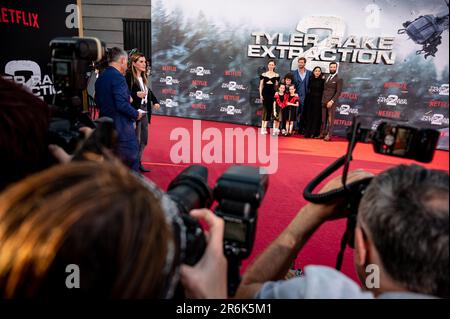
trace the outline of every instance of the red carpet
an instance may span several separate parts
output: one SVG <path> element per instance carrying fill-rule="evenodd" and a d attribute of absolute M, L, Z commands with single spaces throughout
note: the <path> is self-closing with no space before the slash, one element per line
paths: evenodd
<path fill-rule="evenodd" d="M 301 195 L 306 184 L 327 166 L 337 158 L 345 154 L 347 147 L 347 142 L 342 139 L 328 142 L 295 136 L 295 137 L 279 137 L 279 155 L 278 172 L 269 176 L 269 187 L 259 212 L 256 239 L 252 254 L 243 264 L 243 269 L 274 240 L 281 231 L 286 227 L 293 217 L 306 202 Z M 146 149 L 143 159 L 143 164 L 153 170 L 145 175 L 165 190 L 172 179 L 176 177 L 188 164 L 173 164 L 170 158 L 170 150 L 177 140 L 171 141 L 169 136 L 174 128 L 186 128 L 192 135 L 193 127 L 193 120 L 173 117 L 153 116 L 149 131 L 149 144 Z M 334 221 L 323 225 L 313 236 L 296 260 L 297 267 L 303 267 L 308 264 L 319 264 L 334 267 L 337 253 L 345 225 L 345 221 Z M 362 168 L 376 174 L 388 168 L 401 163 L 415 163 L 407 160 L 375 154 L 370 144 L 359 144 L 355 150 L 352 168 Z M 449 170 L 449 153 L 445 151 L 437 151 L 432 163 L 424 165 L 430 168 Z M 209 185 L 213 186 L 218 177 L 232 164 L 207 164 L 209 171 Z M 352 250 L 347 248 L 343 264 L 342 271 L 356 280 L 356 274 L 353 269 Z M 201 121 L 202 130 L 212 127 L 218 128 L 223 134 L 225 128 L 247 127 L 225 123 Z M 245 149 L 236 152 L 246 152 Z"/>

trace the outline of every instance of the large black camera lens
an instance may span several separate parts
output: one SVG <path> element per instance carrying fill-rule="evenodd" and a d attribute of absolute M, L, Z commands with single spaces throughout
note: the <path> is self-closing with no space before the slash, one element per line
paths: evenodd
<path fill-rule="evenodd" d="M 169 185 L 167 193 L 177 204 L 181 213 L 188 214 L 191 209 L 210 207 L 212 203 L 212 192 L 207 183 L 208 176 L 208 172 L 206 167 L 199 165 L 192 165 L 187 168 L 178 175 Z"/>
<path fill-rule="evenodd" d="M 185 236 L 186 247 L 181 253 L 182 262 L 189 265 L 193 265 L 199 261 L 206 248 L 206 241 L 202 230 L 197 221 L 190 217 L 189 213 L 192 209 L 205 208 L 209 208 L 212 203 L 212 192 L 207 183 L 208 176 L 208 172 L 206 167 L 198 165 L 194 165 L 187 168 L 178 175 L 169 185 L 167 193 L 177 206 L 184 224 L 185 230 L 178 230 L 181 236 Z"/>

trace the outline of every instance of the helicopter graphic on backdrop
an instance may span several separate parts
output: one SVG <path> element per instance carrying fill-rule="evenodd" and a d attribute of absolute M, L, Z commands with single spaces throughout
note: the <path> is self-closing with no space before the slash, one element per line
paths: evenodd
<path fill-rule="evenodd" d="M 449 12 L 446 10 L 435 15 L 431 14 L 420 16 L 411 22 L 412 21 L 406 21 L 403 25 L 404 28 L 398 30 L 398 34 L 407 34 L 414 42 L 423 46 L 421 50 L 416 51 L 416 55 L 424 54 L 425 59 L 429 56 L 435 56 L 442 39 L 442 33 L 449 28 Z M 449 6 L 449 2 L 445 1 L 448 9 Z"/>

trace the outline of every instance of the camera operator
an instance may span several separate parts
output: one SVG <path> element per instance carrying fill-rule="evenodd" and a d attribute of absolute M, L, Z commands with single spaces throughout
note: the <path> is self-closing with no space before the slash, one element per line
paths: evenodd
<path fill-rule="evenodd" d="M 240 298 L 410 298 L 448 297 L 449 281 L 449 177 L 447 172 L 426 169 L 416 165 L 407 166 L 401 165 L 388 170 L 373 179 L 362 198 L 358 211 L 354 243 L 354 263 L 360 279 L 364 286 L 364 290 L 346 276 L 334 269 L 322 266 L 307 266 L 303 277 L 286 280 L 282 280 L 286 274 L 292 261 L 320 225 L 327 221 L 342 218 L 343 201 L 326 204 L 306 204 L 282 233 L 255 261 L 247 270 L 243 277 L 236 296 Z M 367 272 L 369 264 L 379 269 L 379 284 L 369 288 L 366 281 L 371 273 Z M 337 177 L 328 183 L 319 193 L 323 193 L 342 187 L 341 177 Z M 363 171 L 353 171 L 348 176 L 348 184 L 370 175 Z"/>
<path fill-rule="evenodd" d="M 139 170 L 139 161 L 138 157 L 139 149 L 134 127 L 136 120 L 140 120 L 143 114 L 131 106 L 129 90 L 124 75 L 127 69 L 128 56 L 126 52 L 119 48 L 115 47 L 108 50 L 108 61 L 109 65 L 99 76 L 95 84 L 95 96 L 96 102 L 100 109 L 100 116 L 106 116 L 112 118 L 114 121 L 118 135 L 118 139 L 116 147 L 116 152 L 125 164 L 135 171 Z"/>
<path fill-rule="evenodd" d="M 123 165 L 112 157 L 102 163 L 87 161 L 55 166 L 47 170 L 29 177 L 7 188 L 0 196 L 0 293 L 0 297 L 10 299 L 37 298 L 45 299 L 80 298 L 172 298 L 180 279 L 180 248 L 174 229 L 182 229 L 176 205 L 152 183 L 133 174 Z M 186 295 L 193 297 L 224 298 L 226 294 L 226 261 L 223 254 L 222 241 L 224 229 L 224 222 L 208 209 L 191 210 L 192 217 L 204 220 L 209 227 L 210 234 L 204 255 L 194 267 L 182 267 L 182 282 L 186 284 Z M 202 290 L 197 287 L 213 276 L 218 277 Z M 74 271 L 66 270 L 69 265 L 78 267 L 78 281 Z"/>

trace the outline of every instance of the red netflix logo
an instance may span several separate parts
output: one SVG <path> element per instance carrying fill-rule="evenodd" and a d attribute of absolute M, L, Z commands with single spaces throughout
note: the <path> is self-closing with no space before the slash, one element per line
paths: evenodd
<path fill-rule="evenodd" d="M 242 75 L 242 71 L 226 70 L 224 73 L 225 76 L 232 76 L 241 77 Z"/>
<path fill-rule="evenodd" d="M 207 108 L 206 104 L 194 103 L 193 105 L 192 103 L 192 108 L 195 109 L 197 109 L 206 110 L 206 106 Z"/>
<path fill-rule="evenodd" d="M 208 82 L 207 81 L 199 80 L 193 80 L 192 83 L 193 86 L 208 86 Z"/>
<path fill-rule="evenodd" d="M 38 17 L 39 17 L 37 13 L 23 11 L 21 10 L 10 9 L 3 7 L 0 10 L 0 23 L 17 24 L 21 24 L 25 26 L 39 29 Z"/>
<path fill-rule="evenodd" d="M 400 119 L 401 117 L 401 112 L 399 111 L 383 110 L 379 110 L 377 113 L 377 115 L 383 117 L 396 119 Z"/>
<path fill-rule="evenodd" d="M 177 70 L 176 66 L 165 65 L 161 67 L 162 71 L 165 71 L 176 72 Z"/>
<path fill-rule="evenodd" d="M 239 96 L 229 95 L 224 95 L 224 100 L 229 101 L 238 101 L 240 100 L 240 96 L 238 95 Z"/>
<path fill-rule="evenodd" d="M 169 89 L 165 88 L 167 89 L 162 89 L 161 92 L 163 94 L 172 95 L 176 95 L 177 93 L 177 91 L 173 89 Z"/>

